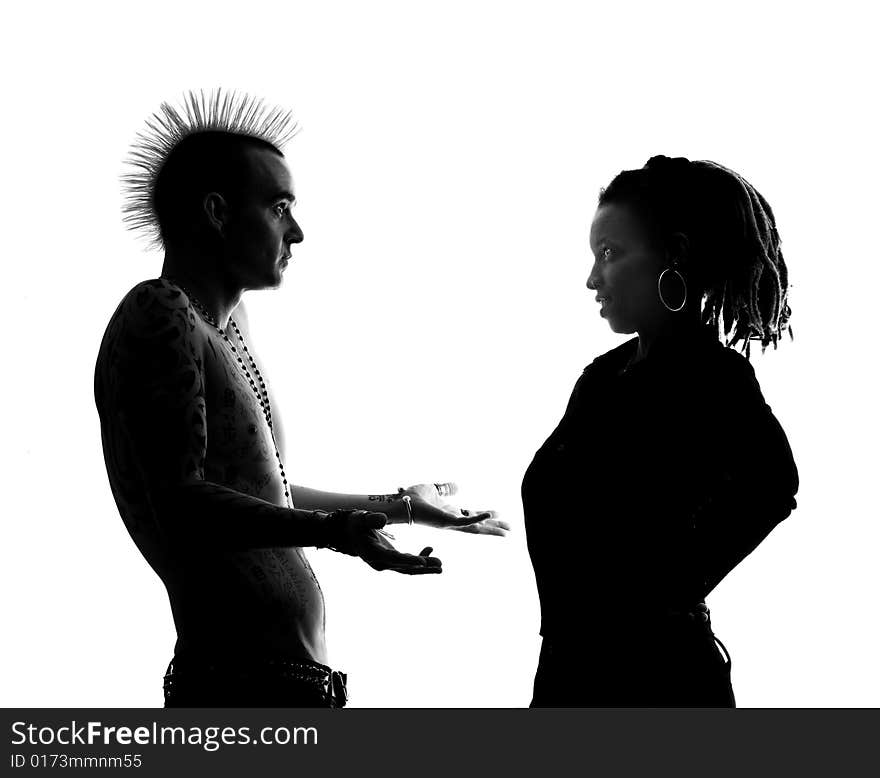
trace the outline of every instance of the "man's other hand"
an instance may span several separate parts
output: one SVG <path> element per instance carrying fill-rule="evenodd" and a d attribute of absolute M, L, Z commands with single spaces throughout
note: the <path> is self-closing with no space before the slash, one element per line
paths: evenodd
<path fill-rule="evenodd" d="M 335 524 L 330 533 L 332 538 L 329 546 L 333 549 L 346 554 L 359 557 L 369 565 L 379 571 L 388 570 L 411 575 L 429 574 L 442 572 L 442 563 L 438 558 L 430 556 L 433 549 L 429 547 L 423 549 L 419 555 L 404 554 L 396 550 L 385 534 L 381 532 L 387 521 L 385 514 L 360 510 L 340 510 L 332 513 L 326 520 Z"/>
<path fill-rule="evenodd" d="M 468 533 L 501 536 L 505 536 L 510 530 L 509 524 L 496 518 L 496 513 L 490 510 L 473 511 L 456 507 L 445 502 L 442 497 L 454 495 L 457 491 L 456 483 L 447 482 L 438 484 L 418 484 L 401 490 L 402 494 L 410 496 L 414 523 L 429 527 L 454 530 Z"/>

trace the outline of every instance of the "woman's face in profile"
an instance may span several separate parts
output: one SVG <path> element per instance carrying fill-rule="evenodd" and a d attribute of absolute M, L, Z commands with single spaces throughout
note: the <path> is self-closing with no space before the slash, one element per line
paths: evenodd
<path fill-rule="evenodd" d="M 595 290 L 597 298 L 606 298 L 601 304 L 600 313 L 608 322 L 613 331 L 628 334 L 648 328 L 665 318 L 665 312 L 657 293 L 657 279 L 663 268 L 663 256 L 650 239 L 649 233 L 637 211 L 627 205 L 619 203 L 609 203 L 599 206 L 592 222 L 590 234 L 590 248 L 595 259 L 587 284 L 588 289 Z"/>

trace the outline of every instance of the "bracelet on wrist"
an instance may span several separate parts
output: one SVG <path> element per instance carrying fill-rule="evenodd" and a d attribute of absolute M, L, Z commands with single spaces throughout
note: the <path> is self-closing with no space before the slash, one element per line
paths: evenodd
<path fill-rule="evenodd" d="M 398 488 L 398 494 L 405 506 L 408 524 L 411 526 L 413 525 L 413 511 L 411 503 L 411 495 L 405 494 L 403 488 Z"/>

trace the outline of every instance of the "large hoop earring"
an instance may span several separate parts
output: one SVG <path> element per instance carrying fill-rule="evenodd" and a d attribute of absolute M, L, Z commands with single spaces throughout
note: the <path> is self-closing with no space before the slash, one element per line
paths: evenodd
<path fill-rule="evenodd" d="M 658 277 L 657 285 L 658 295 L 663 305 L 671 312 L 677 312 L 682 310 L 687 300 L 687 287 L 685 279 L 677 269 L 673 268 L 665 268 Z M 684 297 L 680 306 L 676 308 L 668 305 L 664 299 L 661 289 L 661 281 L 666 272 L 670 272 L 670 270 L 676 274 L 680 279 L 684 287 Z"/>

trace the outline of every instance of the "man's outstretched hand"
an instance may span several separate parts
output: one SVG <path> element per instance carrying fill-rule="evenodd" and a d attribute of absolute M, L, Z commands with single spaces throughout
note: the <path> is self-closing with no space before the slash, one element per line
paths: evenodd
<path fill-rule="evenodd" d="M 398 552 L 381 531 L 387 520 L 385 514 L 358 510 L 340 510 L 332 513 L 325 521 L 332 522 L 330 548 L 345 554 L 359 557 L 370 566 L 379 571 L 388 570 L 411 575 L 442 573 L 442 564 L 440 559 L 430 556 L 433 549 L 427 546 L 418 556 Z"/>
<path fill-rule="evenodd" d="M 439 484 L 418 484 L 402 490 L 402 494 L 410 496 L 414 522 L 421 525 L 477 534 L 505 536 L 511 528 L 507 523 L 496 518 L 496 513 L 490 510 L 476 511 L 460 509 L 445 502 L 443 497 L 455 495 L 458 487 L 453 482 Z"/>

